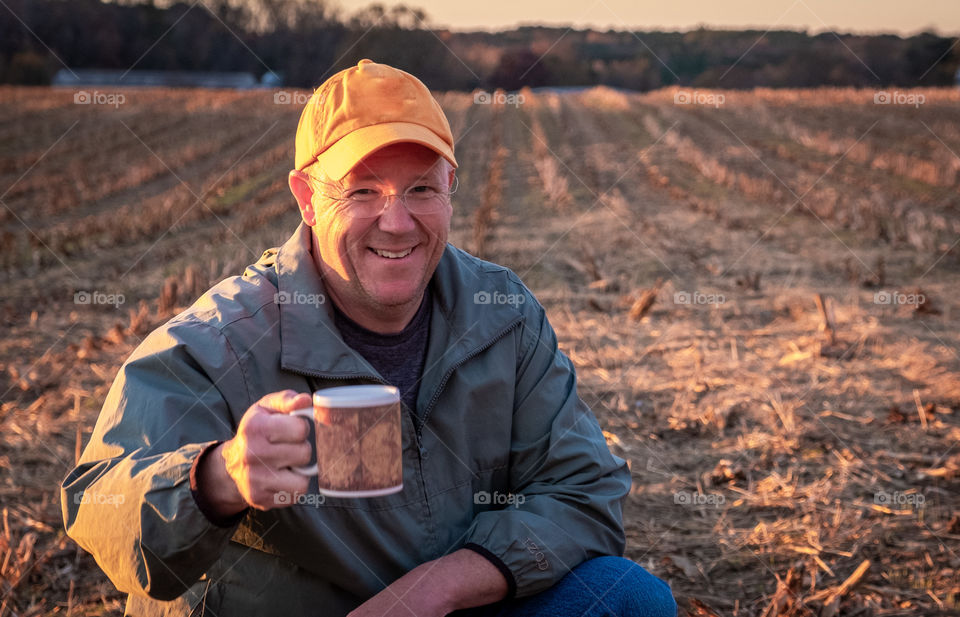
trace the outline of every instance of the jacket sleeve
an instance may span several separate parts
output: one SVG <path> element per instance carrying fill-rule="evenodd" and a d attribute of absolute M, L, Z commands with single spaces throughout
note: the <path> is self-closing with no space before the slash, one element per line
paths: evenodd
<path fill-rule="evenodd" d="M 631 477 L 625 461 L 611 454 L 593 412 L 577 395 L 575 370 L 569 358 L 558 349 L 556 336 L 543 309 L 529 294 L 527 321 L 524 325 L 516 379 L 509 475 L 511 491 L 516 495 L 514 505 L 478 513 L 468 531 L 466 547 L 484 555 L 502 570 L 515 598 L 536 594 L 550 587 L 574 567 L 591 558 L 607 555 L 621 556 L 625 547 L 621 503 L 630 488 Z"/>
<path fill-rule="evenodd" d="M 175 320 L 148 336 L 123 365 L 108 394 L 90 440 L 75 468 L 66 476 L 61 487 L 62 511 L 66 532 L 95 559 L 119 590 L 163 600 L 171 600 L 185 593 L 223 552 L 239 519 L 224 527 L 205 518 L 191 492 L 191 465 L 204 448 L 217 441 L 231 438 L 235 431 L 229 411 L 229 397 L 242 401 L 248 397 L 239 361 L 220 331 L 210 325 Z"/>

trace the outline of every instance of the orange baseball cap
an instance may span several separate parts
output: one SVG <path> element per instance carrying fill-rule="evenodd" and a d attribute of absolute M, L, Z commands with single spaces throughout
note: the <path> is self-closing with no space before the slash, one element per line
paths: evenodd
<path fill-rule="evenodd" d="M 418 143 L 435 151 L 456 167 L 453 138 L 445 113 L 424 84 L 413 75 L 389 66 L 364 59 L 355 66 L 337 73 L 321 85 L 309 99 L 301 115 L 296 136 L 295 167 L 301 171 L 316 160 L 331 179 L 340 180 L 361 160 L 378 149 L 399 142 Z"/>

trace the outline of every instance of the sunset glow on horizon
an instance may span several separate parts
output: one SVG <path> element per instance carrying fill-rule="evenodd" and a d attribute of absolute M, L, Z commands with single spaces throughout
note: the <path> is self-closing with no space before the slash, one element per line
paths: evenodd
<path fill-rule="evenodd" d="M 645 31 L 660 30 L 674 31 L 695 29 L 701 26 L 716 29 L 804 30 L 812 32 L 831 30 L 855 33 L 892 33 L 908 35 L 923 31 L 935 31 L 941 34 L 960 33 L 960 7 L 955 0 L 929 0 L 916 3 L 905 3 L 898 0 L 851 0 L 840 2 L 829 0 L 732 0 L 722 3 L 699 0 L 679 0 L 669 3 L 622 0 L 594 0 L 586 3 L 533 0 L 520 3 L 508 0 L 488 0 L 482 3 L 451 3 L 440 0 L 413 0 L 403 4 L 424 9 L 429 17 L 431 27 L 458 30 L 502 30 L 524 25 L 550 25 L 564 27 Z M 344 11 L 353 12 L 371 4 L 366 0 L 341 2 Z M 385 5 L 392 6 L 398 3 L 387 1 Z"/>

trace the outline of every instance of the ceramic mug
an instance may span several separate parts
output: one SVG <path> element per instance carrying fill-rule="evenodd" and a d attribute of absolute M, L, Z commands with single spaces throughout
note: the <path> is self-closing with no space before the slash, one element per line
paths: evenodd
<path fill-rule="evenodd" d="M 319 493 L 333 497 L 372 497 L 392 494 L 402 490 L 402 453 L 401 410 L 399 390 L 395 386 L 379 385 L 351 385 L 318 390 L 313 395 L 313 407 L 295 410 L 290 413 L 314 419 L 316 464 L 290 468 L 303 476 L 318 476 Z"/>

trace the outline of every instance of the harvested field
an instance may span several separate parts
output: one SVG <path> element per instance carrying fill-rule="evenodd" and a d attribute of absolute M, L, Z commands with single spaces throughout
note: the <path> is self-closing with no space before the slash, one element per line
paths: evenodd
<path fill-rule="evenodd" d="M 683 612 L 699 616 L 960 615 L 960 91 L 922 90 L 922 105 L 874 104 L 874 91 L 831 90 L 691 93 L 674 89 L 635 95 L 597 88 L 578 92 L 527 91 L 480 105 L 467 93 L 438 93 L 458 141 L 460 188 L 454 199 L 452 243 L 515 270 L 546 307 L 562 345 L 578 368 L 581 395 L 596 413 L 613 451 L 629 461 L 635 483 L 625 505 L 628 556 L 671 583 Z M 279 104 L 268 91 L 126 90 L 119 105 L 74 105 L 73 91 L 5 87 L 0 89 L 0 316 L 5 327 L 0 352 L 0 616 L 121 615 L 124 598 L 62 530 L 58 486 L 86 442 L 117 368 L 149 331 L 189 304 L 213 282 L 234 274 L 288 237 L 300 220 L 286 182 L 301 105 Z"/>

